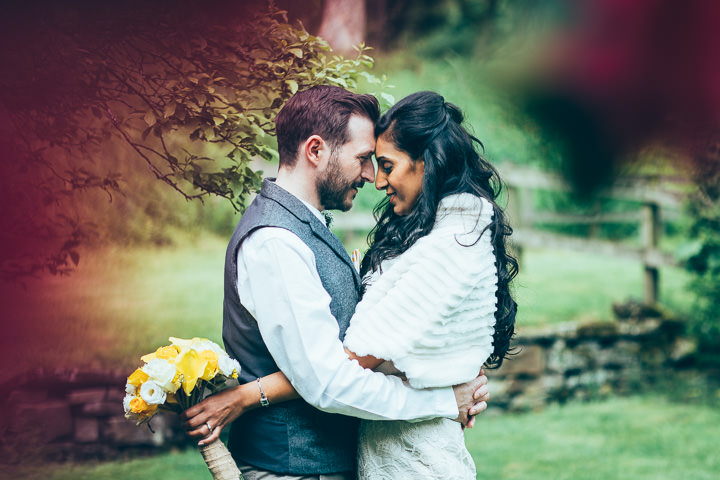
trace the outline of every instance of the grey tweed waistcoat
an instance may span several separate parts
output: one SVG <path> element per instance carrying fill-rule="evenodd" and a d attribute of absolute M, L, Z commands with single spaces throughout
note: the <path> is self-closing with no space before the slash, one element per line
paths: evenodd
<path fill-rule="evenodd" d="M 361 280 L 341 242 L 328 229 L 302 202 L 267 178 L 259 194 L 243 215 L 232 236 L 227 249 L 225 263 L 223 325 L 223 340 L 229 355 L 239 361 L 242 367 L 240 382 L 245 383 L 279 370 L 262 340 L 256 320 L 243 306 L 237 291 L 237 252 L 244 239 L 257 229 L 265 227 L 278 227 L 286 229 L 298 236 L 314 253 L 318 272 L 323 285 L 331 298 L 330 308 L 340 327 L 340 339 L 343 338 L 359 298 Z M 321 412 L 300 399 L 253 410 L 239 417 L 233 424 L 230 431 L 229 448 L 235 459 L 273 472 L 295 474 L 322 474 L 355 470 L 358 420 L 354 418 Z"/>

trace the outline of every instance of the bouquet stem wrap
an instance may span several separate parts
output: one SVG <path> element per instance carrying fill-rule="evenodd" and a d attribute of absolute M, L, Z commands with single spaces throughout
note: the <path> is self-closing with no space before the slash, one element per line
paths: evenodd
<path fill-rule="evenodd" d="M 230 453 L 225 445 L 219 438 L 208 444 L 200 447 L 201 453 L 212 475 L 214 480 L 242 480 L 243 477 Z"/>

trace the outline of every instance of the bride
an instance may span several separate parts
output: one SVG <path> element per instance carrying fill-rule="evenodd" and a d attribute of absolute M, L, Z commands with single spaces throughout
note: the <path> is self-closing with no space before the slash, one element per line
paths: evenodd
<path fill-rule="evenodd" d="M 420 92 L 402 99 L 381 118 L 376 127 L 377 188 L 385 191 L 388 197 L 376 210 L 382 213 L 372 234 L 372 243 L 361 264 L 368 287 L 356 310 L 345 338 L 345 347 L 358 356 L 370 356 L 384 360 L 378 368 L 403 374 L 412 386 L 419 388 L 447 386 L 473 378 L 481 365 L 499 366 L 507 353 L 514 328 L 516 305 L 509 292 L 509 283 L 518 270 L 516 261 L 506 252 L 505 237 L 511 232 L 495 199 L 498 193 L 497 173 L 476 151 L 473 144 L 480 143 L 463 128 L 461 111 L 433 92 Z M 361 479 L 443 478 L 476 479 L 475 465 L 466 448 L 460 424 L 446 418 L 419 422 L 361 421 L 358 457 L 358 474 Z"/>
<path fill-rule="evenodd" d="M 366 290 L 351 320 L 344 342 L 348 355 L 365 367 L 404 377 L 415 388 L 452 386 L 475 378 L 482 367 L 498 367 L 507 354 L 514 331 L 516 307 L 508 286 L 517 273 L 517 262 L 506 250 L 506 237 L 512 232 L 496 202 L 500 187 L 496 171 L 475 149 L 483 145 L 462 126 L 463 116 L 459 109 L 434 92 L 418 92 L 399 101 L 381 118 L 375 128 L 377 168 L 376 187 L 388 195 L 375 210 L 379 221 L 371 233 L 371 245 L 360 266 Z M 475 464 L 465 446 L 462 425 L 445 417 L 419 422 L 362 420 L 358 451 L 358 478 L 366 480 L 397 479 L 475 479 Z M 271 404 L 298 397 L 292 386 L 280 371 L 262 379 L 263 385 L 273 384 Z"/>

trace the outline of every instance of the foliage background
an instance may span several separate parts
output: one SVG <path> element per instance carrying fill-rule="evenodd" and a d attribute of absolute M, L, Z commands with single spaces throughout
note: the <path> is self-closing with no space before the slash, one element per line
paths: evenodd
<path fill-rule="evenodd" d="M 241 210 L 249 195 L 259 186 L 261 176 L 250 164 L 255 159 L 273 160 L 274 152 L 270 146 L 275 112 L 295 91 L 326 82 L 354 89 L 362 70 L 368 83 L 377 80 L 365 71 L 373 62 L 361 49 L 354 59 L 332 55 L 327 44 L 298 26 L 291 26 L 284 11 L 251 2 L 213 1 L 200 6 L 190 1 L 70 2 L 66 4 L 36 0 L 13 3 L 1 26 L 3 44 L 18 47 L 3 49 L 0 61 L 8 67 L 0 78 L 3 144 L 3 200 L 13 208 L 3 217 L 1 271 L 7 278 L 48 270 L 52 273 L 66 273 L 80 261 L 77 246 L 100 234 L 113 241 L 124 229 L 132 240 L 140 234 L 130 221 L 142 222 L 144 216 L 159 224 L 182 225 L 183 219 L 163 213 L 144 200 L 147 171 L 186 200 L 203 200 L 211 196 L 227 199 L 235 210 Z M 124 227 L 107 221 L 100 230 L 95 221 L 106 212 L 93 212 L 86 206 L 96 204 L 98 191 L 111 200 L 118 195 L 130 195 L 133 216 Z"/>
<path fill-rule="evenodd" d="M 265 14 L 265 1 L 212 2 L 201 7 L 192 2 L 126 1 L 109 6 L 81 0 L 60 6 L 39 0 L 13 3 L 4 19 L 3 39 L 19 48 L 2 50 L 2 63 L 15 67 L 2 71 L 2 194 L 6 210 L 2 226 L 2 271 L 6 280 L 28 271 L 39 278 L 6 287 L 4 309 L 8 320 L 36 301 L 29 291 L 45 291 L 83 305 L 87 312 L 101 312 L 114 290 L 73 285 L 73 281 L 45 275 L 43 267 L 63 273 L 87 263 L 95 284 L 159 280 L 142 268 L 167 251 L 168 270 L 186 279 L 188 267 L 203 269 L 192 262 L 192 249 L 218 243 L 208 237 L 227 238 L 237 221 L 237 212 L 260 177 L 275 170 L 271 121 L 277 108 L 297 89 L 317 83 L 330 82 L 397 98 L 421 89 L 436 90 L 465 110 L 468 127 L 485 143 L 485 154 L 501 171 L 506 162 L 555 168 L 562 165 L 561 151 L 525 112 L 515 83 L 546 36 L 568 20 L 571 12 L 561 1 L 495 1 L 465 0 L 384 2 L 368 0 L 368 39 L 378 47 L 371 52 L 377 63 L 362 52 L 357 58 L 343 59 L 332 55 L 322 41 L 302 31 L 301 25 L 316 29 L 320 22 L 320 2 L 277 1 L 279 12 Z M 522 304 L 534 306 L 520 313 L 521 326 L 584 319 L 610 320 L 610 303 L 641 295 L 640 266 L 609 262 L 558 252 L 542 252 L 528 258 L 515 287 Z M 713 208 L 695 207 L 703 212 L 693 227 L 705 241 L 684 246 L 691 270 L 700 274 L 692 290 L 700 294 L 693 330 L 710 339 L 718 329 L 715 306 L 714 241 L 717 231 L 715 220 L 701 220 Z M 23 322 L 4 321 L 3 328 L 8 344 L 16 330 L 26 331 L 28 342 L 54 322 L 71 332 L 75 325 L 106 325 L 83 314 L 46 306 L 52 313 L 26 313 Z M 684 272 L 669 268 L 663 272 L 663 297 L 667 306 L 684 315 L 691 311 L 692 299 Z M 585 214 L 598 206 L 560 192 L 540 192 L 533 199 L 536 208 Z M 150 299 L 117 299 L 120 314 L 102 313 L 122 326 L 124 310 L 137 312 L 134 327 L 146 331 L 154 316 L 171 319 L 161 308 L 135 309 Z M 652 169 L 689 175 L 672 162 L 673 155 L 661 149 L 647 149 L 628 169 Z M 602 225 L 599 236 L 633 242 L 638 228 L 627 224 Z M 665 241 L 671 246 L 683 243 L 686 219 L 665 219 Z M 357 198 L 355 211 L 368 213 L 381 195 L 368 185 Z M 117 252 L 144 259 L 125 280 L 123 267 L 113 265 Z M 170 280 L 146 287 L 153 295 L 175 297 Z M 363 232 L 341 233 L 350 247 L 363 246 Z M 554 289 L 543 291 L 534 280 L 552 271 Z M 565 233 L 582 236 L 589 233 L 584 225 L 558 227 Z M 602 205 L 609 210 L 625 210 L 636 206 L 616 201 Z M 117 279 L 99 272 L 98 264 L 118 269 Z M 191 311 L 203 319 L 211 318 L 208 300 L 205 312 Z M 177 301 L 191 302 L 190 292 Z M 151 334 L 153 343 L 165 340 Z"/>
<path fill-rule="evenodd" d="M 56 73 L 93 72 L 81 65 L 89 55 L 69 46 L 84 41 L 54 27 L 69 19 L 70 3 L 81 8 L 101 8 L 97 2 L 69 2 L 41 13 L 34 23 L 13 22 L 13 15 L 2 16 L 3 45 L 19 45 L 17 50 L 2 48 L 2 80 L 1 150 L 3 262 L 16 253 L 38 248 L 61 267 L 75 270 L 68 278 L 37 269 L 33 278 L 3 283 L 0 299 L 3 320 L 0 338 L 1 383 L 18 371 L 39 366 L 131 369 L 137 357 L 166 342 L 167 336 L 207 336 L 220 342 L 221 274 L 224 245 L 239 216 L 214 174 L 231 168 L 230 183 L 256 177 L 244 168 L 271 173 L 275 161 L 249 158 L 270 150 L 240 151 L 213 142 L 241 124 L 256 147 L 273 146 L 264 109 L 258 110 L 256 126 L 228 121 L 242 108 L 214 105 L 215 110 L 182 115 L 179 104 L 201 107 L 194 95 L 209 95 L 217 101 L 233 83 L 190 81 L 173 94 L 153 96 L 152 118 L 134 111 L 138 98 L 127 102 L 126 126 L 134 125 L 132 143 L 157 147 L 161 134 L 172 138 L 153 160 L 159 171 L 184 194 L 161 180 L 125 138 L 105 139 L 115 127 L 104 109 L 102 92 L 61 90 L 64 100 L 54 105 L 55 79 L 68 80 L 57 87 L 72 87 L 77 76 Z M 433 89 L 463 108 L 474 133 L 485 142 L 487 157 L 501 168 L 505 161 L 555 168 L 562 166 L 561 151 L 524 112 L 513 82 L 545 33 L 569 20 L 561 2 L 533 0 L 402 0 L 395 2 L 367 0 L 371 20 L 367 38 L 377 65 L 367 71 L 367 59 L 346 63 L 324 56 L 322 45 L 293 31 L 277 63 L 287 69 L 262 73 L 270 75 L 266 105 L 320 79 L 307 76 L 307 62 L 322 61 L 329 74 L 365 91 L 385 91 L 398 99 L 418 89 Z M 499 478 L 704 478 L 717 469 L 715 409 L 698 406 L 698 397 L 676 404 L 657 399 L 665 392 L 640 399 L 564 407 L 518 417 L 487 417 L 487 422 L 468 435 L 474 457 Z M 640 265 L 557 251 L 528 251 L 516 287 L 521 306 L 518 328 L 575 320 L 611 320 L 610 304 L 642 293 Z M 706 182 L 688 216 L 664 222 L 670 244 L 680 246 L 695 281 L 688 290 L 688 273 L 675 269 L 663 270 L 662 298 L 674 311 L 686 314 L 701 339 L 717 335 L 718 227 L 716 174 L 695 177 Z M 172 50 L 179 36 L 191 44 L 187 59 L 205 49 L 197 39 L 206 36 L 215 49 L 231 43 L 229 25 L 204 36 L 203 18 L 188 13 L 212 12 L 221 2 L 197 6 L 179 1 L 176 13 L 198 30 L 179 33 L 145 12 L 163 2 L 120 2 L 115 6 L 128 12 L 115 23 L 139 18 L 146 22 L 133 28 L 145 29 Z M 115 478 L 128 474 L 123 462 L 95 467 L 69 466 L 42 474 L 59 478 Z M 194 451 L 132 466 L 144 471 L 205 472 Z M 292 22 L 300 19 L 311 32 L 319 25 L 321 1 L 297 2 L 277 1 Z M 546 194 L 534 198 L 537 207 L 583 213 L 593 208 L 568 195 Z M 75 145 L 48 147 L 50 136 L 61 138 L 80 127 L 99 142 L 80 155 Z M 673 164 L 674 153 L 652 149 L 643 153 L 655 169 L 691 176 L 686 163 Z M 42 121 L 19 131 L 30 139 L 18 142 L 7 116 L 7 105 L 16 105 L 25 122 Z M 55 65 L 48 76 L 36 79 L 16 62 L 33 60 Z M 246 18 L 260 2 L 239 1 L 235 11 L 214 22 Z M 638 232 L 623 225 L 608 225 L 602 235 L 632 241 Z M 368 213 L 378 197 L 372 186 L 364 187 L 355 208 Z M 115 49 L 112 38 L 84 20 L 86 40 L 99 33 Z M 39 45 L 26 39 L 43 38 L 41 56 L 21 56 Z M 59 160 L 68 167 L 57 176 L 49 168 Z M 302 57 L 286 50 L 301 39 Z M 42 154 L 29 163 L 19 160 L 29 152 Z M 581 226 L 568 226 L 566 233 L 587 234 Z M 346 240 L 362 246 L 362 233 Z M 189 145 L 199 147 L 190 156 L 181 150 Z M 95 75 L 108 73 L 106 65 L 98 64 Z M 672 400 L 682 386 L 667 389 Z M 171 95 L 183 97 L 172 110 Z M 623 209 L 631 206 L 616 203 L 607 208 Z M 186 199 L 201 194 L 203 203 Z M 383 74 L 394 88 L 381 84 Z M 123 64 L 130 75 L 140 72 Z M 8 240 L 7 232 L 22 232 Z M 214 189 L 220 196 L 203 195 Z"/>

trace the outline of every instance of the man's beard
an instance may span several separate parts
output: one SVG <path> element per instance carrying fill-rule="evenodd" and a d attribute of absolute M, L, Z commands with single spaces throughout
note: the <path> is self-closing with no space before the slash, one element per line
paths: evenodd
<path fill-rule="evenodd" d="M 362 188 L 364 181 L 356 182 L 347 179 L 343 176 L 338 159 L 336 154 L 333 154 L 329 161 L 328 168 L 318 180 L 317 187 L 320 202 L 325 210 L 335 210 L 348 211 L 352 206 L 352 198 L 348 198 L 348 192 L 353 188 Z"/>

